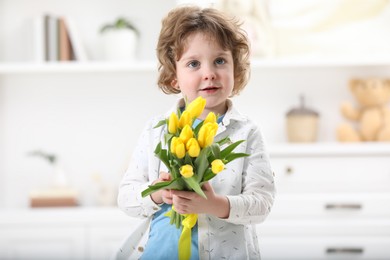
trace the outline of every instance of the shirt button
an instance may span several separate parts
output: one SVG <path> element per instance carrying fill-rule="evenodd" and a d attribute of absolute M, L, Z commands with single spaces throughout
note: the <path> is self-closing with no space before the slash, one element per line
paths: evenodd
<path fill-rule="evenodd" d="M 141 246 L 139 246 L 138 249 L 139 252 L 143 252 L 144 250 L 145 249 Z"/>

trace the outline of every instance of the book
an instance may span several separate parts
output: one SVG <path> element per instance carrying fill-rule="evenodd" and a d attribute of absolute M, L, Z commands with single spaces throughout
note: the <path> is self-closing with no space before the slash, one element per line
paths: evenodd
<path fill-rule="evenodd" d="M 35 18 L 33 26 L 34 26 L 33 33 L 33 59 L 38 62 L 51 61 L 69 61 L 73 60 L 82 61 L 87 61 L 87 55 L 78 31 L 77 27 L 73 21 L 73 20 L 63 16 L 57 16 L 50 14 L 45 14 Z"/>
<path fill-rule="evenodd" d="M 47 35 L 46 42 L 47 43 L 46 48 L 46 54 L 47 52 L 46 59 L 48 61 L 57 61 L 59 56 L 58 45 L 58 21 L 57 17 L 51 15 L 47 15 L 46 18 L 46 26 L 45 28 L 47 29 L 46 34 Z"/>
<path fill-rule="evenodd" d="M 66 28 L 68 29 L 69 37 L 74 55 L 75 60 L 80 61 L 86 61 L 88 60 L 87 56 L 86 51 L 83 45 L 78 28 L 75 23 L 71 17 L 63 17 Z"/>
<path fill-rule="evenodd" d="M 61 18 L 58 18 L 58 27 L 59 33 L 58 37 L 59 49 L 59 60 L 62 61 L 68 61 L 73 59 L 71 58 L 74 58 L 72 47 L 69 36 L 68 30 L 67 28 L 63 17 L 59 17 Z"/>
<path fill-rule="evenodd" d="M 33 40 L 33 60 L 37 62 L 44 62 L 46 59 L 45 53 L 46 49 L 45 36 L 45 16 L 38 16 L 33 18 L 33 36 L 32 34 Z"/>

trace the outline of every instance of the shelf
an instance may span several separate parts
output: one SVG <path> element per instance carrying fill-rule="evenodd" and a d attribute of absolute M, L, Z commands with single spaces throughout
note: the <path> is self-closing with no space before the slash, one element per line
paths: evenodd
<path fill-rule="evenodd" d="M 317 156 L 321 155 L 332 156 L 351 156 L 349 155 L 358 156 L 390 156 L 390 142 L 386 143 L 376 143 L 372 142 L 362 143 L 339 143 L 335 142 L 333 143 L 309 143 L 311 144 L 303 143 L 284 143 L 272 144 L 268 145 L 268 149 L 271 159 L 274 155 L 275 157 L 282 156 Z"/>
<path fill-rule="evenodd" d="M 21 224 L 54 224 L 58 223 L 79 224 L 87 223 L 91 224 L 108 223 L 124 223 L 128 222 L 132 219 L 116 207 L 59 207 L 57 208 L 49 207 L 47 208 L 6 208 L 0 209 L 0 225 Z"/>
<path fill-rule="evenodd" d="M 252 68 L 256 69 L 257 68 L 313 68 L 336 67 L 358 67 L 381 66 L 386 66 L 390 67 L 390 57 L 360 57 L 356 58 L 350 57 L 330 57 L 308 56 L 306 57 L 277 58 L 271 59 L 256 59 L 251 62 Z"/>
<path fill-rule="evenodd" d="M 123 62 L 109 62 L 101 61 L 79 62 L 49 62 L 45 63 L 23 62 L 0 62 L 0 74 L 40 73 L 75 73 L 79 72 L 83 73 L 90 72 L 95 73 L 108 72 L 157 72 L 157 60 L 152 60 L 148 61 L 142 60 L 143 61 Z M 252 69 L 266 69 L 289 68 L 313 68 L 336 67 L 356 67 L 379 66 L 386 66 L 390 67 L 390 58 L 361 58 L 357 59 L 349 58 L 322 58 L 306 57 L 304 58 L 286 58 L 264 59 L 254 59 L 251 61 Z"/>
<path fill-rule="evenodd" d="M 136 62 L 54 62 L 40 63 L 28 62 L 0 63 L 0 74 L 8 74 L 31 73 L 78 73 L 76 72 L 84 73 L 93 72 L 91 73 L 112 72 L 149 72 L 157 71 L 157 61 L 138 61 Z"/>

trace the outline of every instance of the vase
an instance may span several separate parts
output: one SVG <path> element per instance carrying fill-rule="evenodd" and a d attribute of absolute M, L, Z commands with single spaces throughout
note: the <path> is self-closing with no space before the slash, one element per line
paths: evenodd
<path fill-rule="evenodd" d="M 65 188 L 69 186 L 69 184 L 67 176 L 65 171 L 64 170 L 60 165 L 56 164 L 53 167 L 53 175 L 52 184 L 53 188 Z"/>
<path fill-rule="evenodd" d="M 103 36 L 103 45 L 104 59 L 110 61 L 131 61 L 135 60 L 136 56 L 137 39 L 137 35 L 134 31 L 127 29 L 113 29 L 103 33 L 102 38 Z"/>

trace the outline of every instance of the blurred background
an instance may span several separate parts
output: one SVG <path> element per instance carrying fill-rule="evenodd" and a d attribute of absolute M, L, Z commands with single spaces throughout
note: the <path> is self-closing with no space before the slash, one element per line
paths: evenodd
<path fill-rule="evenodd" d="M 157 64 L 155 52 L 161 19 L 174 7 L 191 1 L 75 0 L 0 0 L 0 259 L 106 259 L 137 223 L 116 208 L 116 196 L 119 182 L 126 169 L 146 119 L 168 110 L 179 96 L 165 96 L 157 87 Z M 248 115 L 259 124 L 265 136 L 275 174 L 278 196 L 272 213 L 265 223 L 259 226 L 259 241 L 265 259 L 390 259 L 390 229 L 390 132 L 385 131 L 390 121 L 389 103 L 390 95 L 390 0 L 246 0 L 192 1 L 200 6 L 213 6 L 240 18 L 252 44 L 252 76 L 247 88 L 234 99 L 241 112 Z M 346 103 L 361 113 L 365 108 L 355 96 L 351 80 L 356 80 L 367 92 L 375 90 L 382 115 L 379 120 L 385 139 L 356 140 L 362 123 L 359 118 L 350 121 L 341 108 Z"/>

